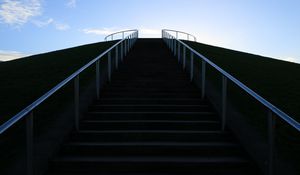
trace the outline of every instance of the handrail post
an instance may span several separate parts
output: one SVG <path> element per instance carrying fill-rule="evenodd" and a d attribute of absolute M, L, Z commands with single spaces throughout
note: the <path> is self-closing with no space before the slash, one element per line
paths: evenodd
<path fill-rule="evenodd" d="M 180 52 L 180 43 L 178 42 L 177 57 L 178 55 L 178 62 L 180 62 L 180 55 L 181 57 Z"/>
<path fill-rule="evenodd" d="M 271 110 L 268 110 L 268 144 L 269 148 L 268 163 L 268 175 L 273 175 L 274 161 L 274 149 L 275 133 L 275 125 L 276 121 L 274 116 Z"/>
<path fill-rule="evenodd" d="M 109 50 L 108 55 L 108 80 L 110 83 L 111 79 L 111 53 Z"/>
<path fill-rule="evenodd" d="M 123 42 L 121 42 L 121 46 L 120 57 L 122 62 L 123 62 L 124 50 L 123 52 L 124 48 L 123 49 L 124 45 Z"/>
<path fill-rule="evenodd" d="M 116 65 L 116 69 L 118 69 L 118 44 L 115 49 L 115 57 Z"/>
<path fill-rule="evenodd" d="M 171 36 L 170 41 L 171 39 L 171 50 L 173 53 L 174 49 L 174 40 Z"/>
<path fill-rule="evenodd" d="M 183 69 L 185 69 L 186 65 L 186 48 L 184 45 L 183 50 Z"/>
<path fill-rule="evenodd" d="M 170 50 L 171 48 L 171 44 L 172 42 L 169 34 L 166 36 L 168 36 L 169 46 Z"/>
<path fill-rule="evenodd" d="M 201 82 L 201 87 L 202 85 L 201 90 L 201 96 L 203 100 L 205 97 L 205 88 L 206 84 L 205 86 L 206 82 L 206 63 L 202 58 L 202 73 L 201 77 L 202 75 Z"/>
<path fill-rule="evenodd" d="M 124 30 L 122 33 L 122 39 L 124 39 Z"/>
<path fill-rule="evenodd" d="M 124 43 L 125 46 L 124 47 L 124 54 L 126 57 L 127 53 L 127 40 L 125 38 Z"/>
<path fill-rule="evenodd" d="M 177 42 L 175 38 L 174 41 L 174 48 L 173 53 L 174 51 L 174 56 L 176 56 L 176 47 L 177 43 L 175 42 Z"/>
<path fill-rule="evenodd" d="M 189 34 L 187 34 L 187 40 L 189 40 Z"/>
<path fill-rule="evenodd" d="M 193 70 L 194 62 L 193 64 L 194 60 L 194 54 L 191 50 L 190 55 L 190 80 L 192 83 L 193 79 Z"/>
<path fill-rule="evenodd" d="M 101 61 L 97 60 L 96 63 L 96 90 L 97 100 L 99 100 L 100 96 L 100 69 L 99 62 Z"/>
<path fill-rule="evenodd" d="M 226 122 L 226 116 L 227 100 L 227 77 L 223 75 L 222 76 L 222 105 L 221 103 L 222 107 L 222 128 L 221 128 L 223 132 L 225 130 Z"/>
<path fill-rule="evenodd" d="M 128 42 L 127 45 L 127 54 L 128 54 L 130 47 L 130 37 L 128 37 L 127 42 Z"/>
<path fill-rule="evenodd" d="M 26 117 L 26 163 L 27 175 L 33 175 L 33 111 L 31 111 L 29 115 L 29 116 Z"/>
<path fill-rule="evenodd" d="M 75 112 L 74 110 L 75 114 L 75 128 L 77 132 L 79 129 L 79 75 L 77 75 L 74 79 L 74 108 Z"/>

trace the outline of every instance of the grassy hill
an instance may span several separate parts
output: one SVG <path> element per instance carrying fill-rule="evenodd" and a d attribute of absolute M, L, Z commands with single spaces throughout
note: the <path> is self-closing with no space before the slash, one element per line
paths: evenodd
<path fill-rule="evenodd" d="M 300 64 L 297 64 L 251 54 L 193 42 L 185 41 L 190 46 L 205 56 L 253 90 L 267 100 L 299 122 L 300 120 Z M 261 105 L 247 94 L 242 91 L 230 82 L 228 82 L 228 94 L 227 96 L 230 104 L 236 108 L 239 114 L 242 114 L 239 119 L 245 120 L 255 128 L 265 140 L 261 142 L 254 143 L 256 146 L 267 142 L 268 135 L 267 128 L 267 109 Z M 299 155 L 300 153 L 300 133 L 281 120 L 276 118 L 275 142 L 276 156 L 278 156 L 278 160 L 276 165 L 278 169 L 286 169 L 281 167 L 279 161 L 284 162 L 288 162 L 289 166 L 292 166 L 295 171 L 299 173 L 300 171 L 299 165 L 300 161 Z M 221 92 L 221 76 L 209 66 L 207 66 L 207 78 L 213 86 L 217 92 Z M 199 62 L 194 64 L 201 66 L 201 63 Z M 251 131 L 246 132 L 251 133 Z"/>
<path fill-rule="evenodd" d="M 101 42 L 99 43 L 95 43 L 56 51 L 32 56 L 7 62 L 2 62 L 0 65 L 0 79 L 1 83 L 0 90 L 0 102 L 1 106 L 0 111 L 0 124 L 24 108 L 64 79 L 91 60 L 114 44 L 116 42 Z"/>
<path fill-rule="evenodd" d="M 191 47 L 198 51 L 232 75 L 263 97 L 279 108 L 299 121 L 300 121 L 300 90 L 300 64 L 293 63 L 260 56 L 242 52 L 240 52 L 223 48 L 211 46 L 199 43 L 191 42 L 187 42 Z"/>

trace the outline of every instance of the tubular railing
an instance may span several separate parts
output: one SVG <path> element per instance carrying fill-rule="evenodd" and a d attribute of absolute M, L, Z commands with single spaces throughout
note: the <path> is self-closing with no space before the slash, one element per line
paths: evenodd
<path fill-rule="evenodd" d="M 300 123 L 298 122 L 275 106 L 259 95 L 241 82 L 218 66 L 207 58 L 183 42 L 178 39 L 167 32 L 169 30 L 162 30 L 162 37 L 167 45 L 176 57 L 177 54 L 178 60 L 182 58 L 183 67 L 185 67 L 186 54 L 188 50 L 190 53 L 190 62 L 191 60 L 190 69 L 190 80 L 193 81 L 193 74 L 194 66 L 193 62 L 195 54 L 196 58 L 200 59 L 202 63 L 201 66 L 201 94 L 204 99 L 206 92 L 205 93 L 206 82 L 206 65 L 210 66 L 214 69 L 221 75 L 222 79 L 221 102 L 221 110 L 222 126 L 222 130 L 224 130 L 226 125 L 227 95 L 227 81 L 229 80 L 242 90 L 248 94 L 261 104 L 267 109 L 268 113 L 268 149 L 269 147 L 268 156 L 268 169 L 267 171 L 269 175 L 273 174 L 274 145 L 275 135 L 275 119 L 279 118 L 285 122 L 293 128 L 299 132 L 300 132 Z"/>
<path fill-rule="evenodd" d="M 114 36 L 120 34 L 122 35 L 122 39 L 124 39 L 126 33 L 133 32 L 137 32 L 138 34 L 138 30 L 137 29 L 133 29 L 131 30 L 127 30 L 119 31 L 108 35 L 104 38 L 105 42 L 106 40 L 107 42 L 110 37 L 111 41 L 115 39 Z"/>
<path fill-rule="evenodd" d="M 176 39 L 179 39 L 179 35 L 177 34 L 182 34 L 186 35 L 186 40 L 190 40 L 190 38 L 194 39 L 192 40 L 196 42 L 196 37 L 194 35 L 184 32 L 175 30 L 167 29 L 163 29 L 162 32 L 162 37 L 163 37 L 165 32 L 171 32 L 175 33 Z"/>
<path fill-rule="evenodd" d="M 75 107 L 74 105 L 75 115 L 75 127 L 77 131 L 79 128 L 79 90 L 79 78 L 80 74 L 84 72 L 88 68 L 95 64 L 96 68 L 96 91 L 97 99 L 99 99 L 100 91 L 100 62 L 103 57 L 107 55 L 108 59 L 108 81 L 110 81 L 112 72 L 111 55 L 112 52 L 115 51 L 116 68 L 118 68 L 118 62 L 123 60 L 123 57 L 126 56 L 130 49 L 133 45 L 138 37 L 138 31 L 133 29 L 131 34 L 119 41 L 111 47 L 102 53 L 85 65 L 69 76 L 31 104 L 11 118 L 6 122 L 0 126 L 0 135 L 4 133 L 19 121 L 24 118 L 26 119 L 26 144 L 27 150 L 26 148 L 27 174 L 29 175 L 33 175 L 33 112 L 39 105 L 45 101 L 63 87 L 72 81 L 74 82 L 74 99 Z"/>

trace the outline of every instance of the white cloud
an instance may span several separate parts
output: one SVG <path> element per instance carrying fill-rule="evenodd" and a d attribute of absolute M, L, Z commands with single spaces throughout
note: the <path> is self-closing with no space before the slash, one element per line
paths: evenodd
<path fill-rule="evenodd" d="M 8 51 L 0 50 L 0 61 L 8 61 L 20 58 L 27 56 L 30 56 L 26 54 L 25 54 L 15 51 Z"/>
<path fill-rule="evenodd" d="M 89 34 L 102 35 L 108 35 L 113 33 L 117 31 L 118 31 L 120 30 L 116 30 L 112 28 L 103 28 L 99 29 L 95 28 L 87 28 L 82 30 L 85 34 Z"/>
<path fill-rule="evenodd" d="M 38 27 L 43 27 L 47 26 L 55 21 L 53 20 L 55 19 L 50 18 L 47 20 L 43 21 L 37 20 L 33 20 L 32 23 Z"/>
<path fill-rule="evenodd" d="M 70 26 L 67 24 L 58 22 L 54 22 L 54 25 L 57 30 L 65 31 L 66 30 L 70 29 Z"/>
<path fill-rule="evenodd" d="M 75 8 L 77 4 L 77 0 L 68 0 L 66 4 L 67 7 L 71 8 Z"/>
<path fill-rule="evenodd" d="M 3 0 L 3 2 L 0 6 L 0 21 L 7 24 L 11 25 L 20 26 L 28 22 L 31 18 L 36 16 L 41 15 L 42 11 L 41 4 L 40 0 Z"/>
<path fill-rule="evenodd" d="M 59 22 L 53 19 L 54 18 L 50 18 L 48 19 L 43 21 L 39 20 L 33 20 L 32 23 L 38 27 L 44 27 L 50 25 L 54 26 L 55 28 L 55 29 L 63 31 L 66 30 L 70 29 L 70 26 L 68 24 Z"/>

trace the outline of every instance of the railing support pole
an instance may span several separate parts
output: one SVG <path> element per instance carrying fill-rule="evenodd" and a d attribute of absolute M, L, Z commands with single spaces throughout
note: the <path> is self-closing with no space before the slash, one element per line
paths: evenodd
<path fill-rule="evenodd" d="M 201 78 L 202 76 L 201 81 L 201 87 L 202 85 L 201 90 L 201 96 L 203 100 L 205 98 L 205 94 L 206 80 L 206 63 L 203 59 L 202 61 L 202 73 Z"/>
<path fill-rule="evenodd" d="M 186 65 L 186 48 L 187 47 L 183 46 L 183 69 L 185 69 Z"/>
<path fill-rule="evenodd" d="M 268 113 L 268 144 L 269 148 L 268 163 L 268 175 L 273 175 L 274 161 L 274 149 L 275 133 L 275 125 L 276 121 L 274 116 L 271 110 L 269 110 Z"/>
<path fill-rule="evenodd" d="M 74 79 L 74 108 L 75 106 L 74 111 L 75 109 L 74 113 L 75 111 L 75 128 L 77 132 L 79 129 L 79 75 L 77 75 Z"/>
<path fill-rule="evenodd" d="M 27 175 L 33 175 L 33 111 L 31 111 L 29 115 L 29 116 L 26 117 L 26 155 L 26 161 Z"/>
<path fill-rule="evenodd" d="M 174 39 L 171 37 L 170 41 L 171 39 L 171 50 L 173 53 L 174 49 Z"/>
<path fill-rule="evenodd" d="M 127 39 L 125 39 L 124 42 L 125 46 L 124 47 L 124 54 L 126 57 L 127 53 Z"/>
<path fill-rule="evenodd" d="M 226 122 L 226 116 L 227 100 L 227 76 L 226 78 L 223 74 L 222 77 L 222 104 L 221 102 L 222 106 L 222 128 L 221 128 L 223 132 L 225 130 Z"/>
<path fill-rule="evenodd" d="M 124 45 L 122 41 L 121 43 L 121 53 L 120 54 L 121 60 L 123 63 L 124 50 L 123 52 L 124 48 Z"/>
<path fill-rule="evenodd" d="M 108 55 L 108 80 L 110 83 L 111 79 L 111 53 L 109 50 Z"/>
<path fill-rule="evenodd" d="M 99 61 L 100 63 L 99 59 L 97 62 L 96 60 L 96 90 L 97 100 L 99 100 L 100 96 L 100 68 Z"/>
<path fill-rule="evenodd" d="M 176 32 L 176 39 L 178 39 L 178 32 Z"/>
<path fill-rule="evenodd" d="M 193 79 L 193 74 L 194 60 L 194 55 L 192 51 L 190 53 L 190 80 L 192 83 Z"/>
<path fill-rule="evenodd" d="M 116 65 L 116 69 L 118 69 L 118 60 L 119 62 L 118 53 L 118 46 L 117 44 L 115 51 L 115 57 Z"/>
<path fill-rule="evenodd" d="M 180 43 L 178 43 L 177 55 L 178 57 L 178 62 L 180 62 L 180 55 L 181 57 L 180 52 Z"/>
<path fill-rule="evenodd" d="M 128 42 L 127 47 L 127 54 L 128 54 L 130 47 L 130 37 L 128 37 L 127 42 Z"/>
<path fill-rule="evenodd" d="M 176 46 L 177 44 L 175 38 L 174 41 L 174 48 L 173 53 L 174 51 L 174 56 L 176 56 Z"/>

